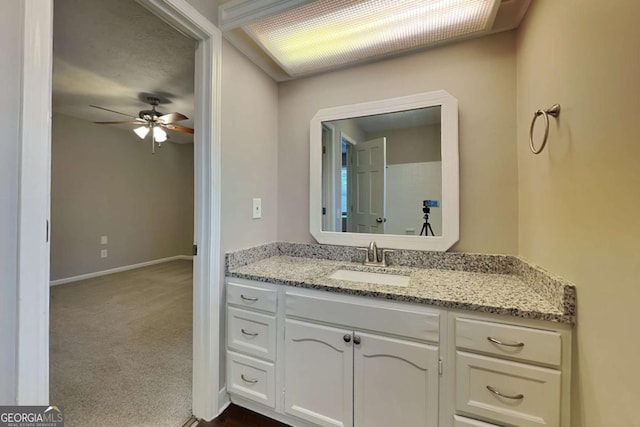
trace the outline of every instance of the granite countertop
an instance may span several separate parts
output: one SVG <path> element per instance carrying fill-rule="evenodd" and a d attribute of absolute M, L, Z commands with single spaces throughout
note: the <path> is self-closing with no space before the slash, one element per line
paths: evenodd
<path fill-rule="evenodd" d="M 556 278 L 516 257 L 466 254 L 448 255 L 410 251 L 396 255 L 396 263 L 384 268 L 364 266 L 360 263 L 351 261 L 355 254 L 342 247 L 335 250 L 343 252 L 330 254 L 333 259 L 327 259 L 326 245 L 276 244 L 272 247 L 263 246 L 227 255 L 227 276 L 291 286 L 325 290 L 347 294 L 426 304 L 446 308 L 461 309 L 573 324 L 575 320 L 575 289 L 573 285 Z M 403 287 L 330 279 L 330 275 L 340 269 L 404 275 L 410 277 L 409 286 Z"/>

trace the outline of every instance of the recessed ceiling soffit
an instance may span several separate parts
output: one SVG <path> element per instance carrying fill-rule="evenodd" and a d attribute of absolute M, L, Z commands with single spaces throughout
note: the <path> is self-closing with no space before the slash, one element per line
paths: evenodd
<path fill-rule="evenodd" d="M 277 81 L 283 81 L 348 67 L 465 39 L 480 37 L 518 27 L 529 5 L 531 0 L 261 0 L 230 0 L 222 3 L 219 8 L 219 25 L 226 39 Z"/>

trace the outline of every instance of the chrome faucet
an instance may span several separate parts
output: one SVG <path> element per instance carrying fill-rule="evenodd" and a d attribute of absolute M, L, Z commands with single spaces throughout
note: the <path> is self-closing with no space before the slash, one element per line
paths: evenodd
<path fill-rule="evenodd" d="M 368 266 L 383 267 L 387 267 L 387 259 L 386 255 L 393 252 L 393 250 L 383 249 L 382 252 L 382 256 L 378 258 L 378 250 L 377 245 L 375 241 L 370 241 L 368 248 L 357 248 L 360 250 L 365 251 L 365 258 L 362 265 Z"/>
<path fill-rule="evenodd" d="M 371 241 L 368 247 L 368 248 L 365 261 L 365 265 L 373 263 L 376 264 L 378 261 L 377 245 L 375 241 Z"/>

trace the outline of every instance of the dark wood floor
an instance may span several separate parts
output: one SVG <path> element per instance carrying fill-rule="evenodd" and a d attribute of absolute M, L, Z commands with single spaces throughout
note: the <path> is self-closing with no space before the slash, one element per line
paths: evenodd
<path fill-rule="evenodd" d="M 234 427 L 288 427 L 288 426 L 238 406 L 231 404 L 218 418 L 212 421 L 199 423 L 197 427 L 213 427 L 217 426 Z"/>

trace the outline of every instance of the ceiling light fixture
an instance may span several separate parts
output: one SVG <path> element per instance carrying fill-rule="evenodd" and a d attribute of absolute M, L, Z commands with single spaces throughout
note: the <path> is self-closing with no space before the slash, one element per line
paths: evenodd
<path fill-rule="evenodd" d="M 155 154 L 155 146 L 157 141 L 159 147 L 169 138 L 165 129 L 169 129 L 174 131 L 193 134 L 195 129 L 176 124 L 176 122 L 188 119 L 186 116 L 178 112 L 174 112 L 166 114 L 157 111 L 156 108 L 160 103 L 160 99 L 152 96 L 148 96 L 147 101 L 151 106 L 151 110 L 141 110 L 137 117 L 111 109 L 94 105 L 90 105 L 91 107 L 117 114 L 129 117 L 134 120 L 118 121 L 96 122 L 93 123 L 111 125 L 137 125 L 138 127 L 133 129 L 137 136 L 143 139 L 151 132 L 152 148 L 152 153 Z"/>
<path fill-rule="evenodd" d="M 134 129 L 133 130 L 139 138 L 144 139 L 151 131 L 152 141 L 152 154 L 155 154 L 155 146 L 157 142 L 158 148 L 160 148 L 163 142 L 167 141 L 168 136 L 165 130 L 161 128 L 159 124 L 155 122 L 149 122 L 148 124 Z"/>
<path fill-rule="evenodd" d="M 142 127 L 135 128 L 134 131 L 141 139 L 144 139 L 149 132 L 149 127 L 147 126 L 140 126 Z"/>
<path fill-rule="evenodd" d="M 244 31 L 268 52 L 271 56 L 289 75 L 294 77 L 344 65 L 359 62 L 469 36 L 481 32 L 490 32 L 500 0 L 318 0 L 273 16 L 263 18 L 242 27 Z"/>
<path fill-rule="evenodd" d="M 166 141 L 167 139 L 167 134 L 164 130 L 157 126 L 153 126 L 153 136 L 156 142 L 161 143 Z"/>
<path fill-rule="evenodd" d="M 156 122 L 149 122 L 148 124 L 134 129 L 133 130 L 139 138 L 144 139 L 151 131 L 152 141 L 152 153 L 155 154 L 155 146 L 157 142 L 158 148 L 160 148 L 163 142 L 167 141 L 168 137 L 166 130 L 162 129 L 161 125 Z"/>

